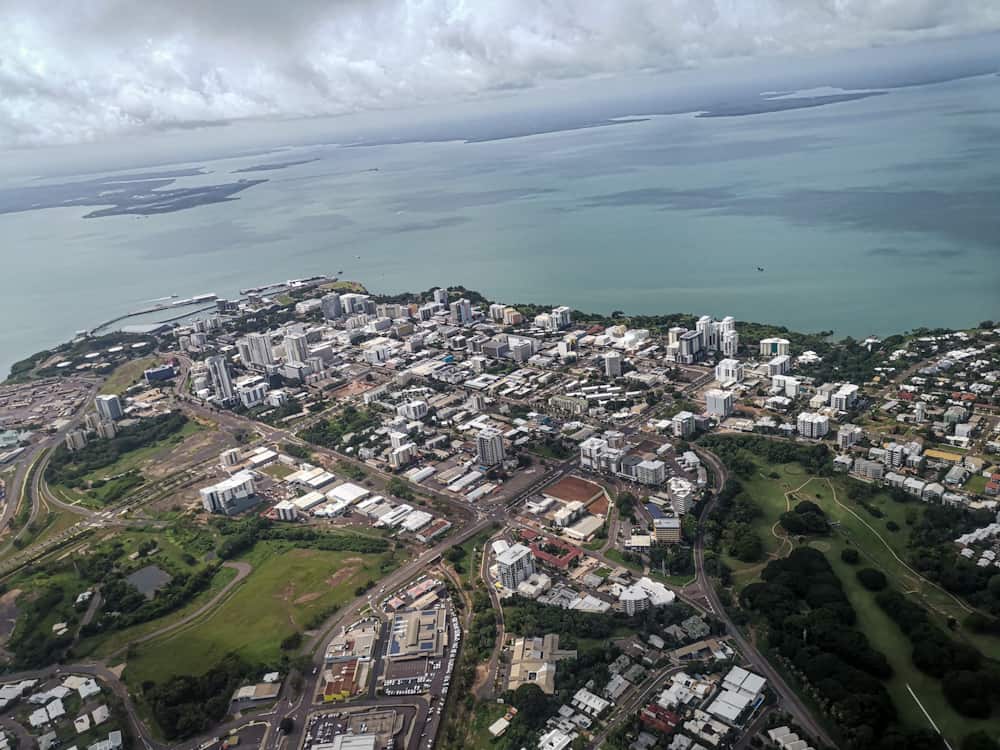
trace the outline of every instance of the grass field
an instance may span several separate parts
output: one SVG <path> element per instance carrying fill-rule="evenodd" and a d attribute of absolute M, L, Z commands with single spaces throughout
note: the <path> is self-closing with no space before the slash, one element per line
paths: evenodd
<path fill-rule="evenodd" d="M 120 394 L 142 377 L 145 370 L 150 368 L 159 362 L 159 358 L 155 356 L 149 356 L 129 361 L 118 366 L 101 386 L 100 394 Z"/>
<path fill-rule="evenodd" d="M 642 572 L 643 568 L 641 564 L 634 562 L 626 561 L 621 551 L 610 547 L 604 554 L 605 557 L 633 571 Z"/>
<path fill-rule="evenodd" d="M 121 630 L 84 639 L 77 646 L 74 651 L 80 657 L 94 656 L 100 658 L 105 658 L 127 646 L 129 642 L 177 622 L 198 609 L 213 598 L 220 590 L 236 576 L 236 571 L 230 568 L 220 568 L 213 578 L 210 586 L 183 607 L 164 617 Z"/>
<path fill-rule="evenodd" d="M 107 479 L 134 470 L 141 470 L 143 465 L 157 458 L 159 454 L 172 448 L 194 434 L 202 430 L 204 426 L 191 419 L 177 432 L 162 440 L 123 455 L 113 464 L 91 472 L 82 477 L 83 483 Z M 102 508 L 104 504 L 104 496 L 113 486 L 113 480 L 100 488 L 85 491 L 62 485 L 50 485 L 50 489 L 60 500 L 72 504 L 78 503 L 90 508 Z"/>
<path fill-rule="evenodd" d="M 356 587 L 380 576 L 380 564 L 385 555 L 360 555 L 356 553 L 297 549 L 278 543 L 267 542 L 258 544 L 247 558 L 255 570 L 220 607 L 208 616 L 175 633 L 140 646 L 135 656 L 129 660 L 125 676 L 130 685 L 138 685 L 147 680 L 159 682 L 175 674 L 200 674 L 214 665 L 225 653 L 236 652 L 252 663 L 275 664 L 280 656 L 279 644 L 286 637 L 305 628 L 313 616 L 353 599 Z"/>

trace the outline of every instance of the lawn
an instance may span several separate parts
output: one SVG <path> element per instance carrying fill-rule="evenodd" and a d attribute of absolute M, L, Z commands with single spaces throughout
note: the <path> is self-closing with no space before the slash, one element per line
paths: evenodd
<path fill-rule="evenodd" d="M 279 462 L 275 462 L 263 468 L 261 471 L 276 479 L 281 480 L 295 472 L 295 468 L 291 467 Z"/>
<path fill-rule="evenodd" d="M 459 545 L 465 554 L 458 563 L 453 563 L 453 567 L 461 574 L 463 582 L 474 586 L 479 574 L 483 548 L 489 538 L 496 531 L 490 527 Z"/>
<path fill-rule="evenodd" d="M 149 356 L 129 361 L 118 366 L 101 386 L 100 394 L 120 394 L 142 377 L 145 370 L 151 368 L 159 362 L 159 358 L 155 356 Z"/>
<path fill-rule="evenodd" d="M 252 663 L 275 664 L 280 656 L 279 644 L 286 637 L 309 626 L 311 619 L 354 598 L 356 588 L 382 575 L 380 564 L 386 555 L 361 555 L 349 552 L 332 552 L 295 548 L 282 543 L 267 542 L 258 544 L 246 559 L 254 568 L 253 573 L 214 613 L 175 633 L 140 646 L 136 655 L 130 660 L 124 677 L 134 687 L 149 679 L 157 683 L 175 674 L 201 674 L 226 654 L 234 651 Z"/>
<path fill-rule="evenodd" d="M 605 557 L 633 571 L 642 572 L 643 568 L 641 564 L 634 562 L 626 561 L 621 551 L 610 547 L 604 554 Z"/>
<path fill-rule="evenodd" d="M 988 479 L 980 473 L 981 474 L 973 474 L 965 484 L 963 488 L 965 491 L 981 495 L 985 494 L 985 490 Z"/>

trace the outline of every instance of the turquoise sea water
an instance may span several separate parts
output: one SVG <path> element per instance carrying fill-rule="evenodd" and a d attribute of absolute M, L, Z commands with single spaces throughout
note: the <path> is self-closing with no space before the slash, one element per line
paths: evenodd
<path fill-rule="evenodd" d="M 708 313 L 855 335 L 896 332 L 923 325 L 963 326 L 1000 315 L 1000 77 L 985 76 L 940 84 L 890 90 L 886 95 L 809 109 L 736 117 L 661 116 L 627 124 L 476 143 L 445 142 L 346 147 L 293 147 L 283 153 L 193 163 L 206 174 L 179 178 L 170 187 L 220 184 L 240 178 L 268 178 L 231 200 L 162 214 L 83 219 L 91 208 L 73 206 L 0 213 L 3 289 L 0 301 L 0 369 L 5 373 L 12 361 L 153 298 L 209 292 L 232 296 L 240 287 L 337 270 L 377 291 L 421 290 L 434 285 L 462 284 L 504 302 L 539 301 L 601 311 Z M 232 173 L 247 166 L 312 159 L 306 163 L 246 174 Z"/>

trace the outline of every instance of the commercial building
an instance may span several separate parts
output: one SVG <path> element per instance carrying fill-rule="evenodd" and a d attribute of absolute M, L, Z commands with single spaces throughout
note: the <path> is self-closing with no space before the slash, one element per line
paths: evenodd
<path fill-rule="evenodd" d="M 309 353 L 307 337 L 305 333 L 288 333 L 284 339 L 284 348 L 286 361 L 291 362 L 298 362 L 305 363 L 309 358 Z"/>
<path fill-rule="evenodd" d="M 524 684 L 536 684 L 545 693 L 550 695 L 555 692 L 556 663 L 561 659 L 576 658 L 577 654 L 575 650 L 559 650 L 559 634 L 548 634 L 542 637 L 515 639 L 511 651 L 508 689 L 512 691 Z"/>
<path fill-rule="evenodd" d="M 723 419 L 729 416 L 733 411 L 733 392 L 719 389 L 711 389 L 705 392 L 706 404 L 706 413 Z"/>
<path fill-rule="evenodd" d="M 494 428 L 487 427 L 480 430 L 477 436 L 477 457 L 478 461 L 481 466 L 490 467 L 494 466 L 502 462 L 506 456 L 505 451 L 502 432 Z"/>
<path fill-rule="evenodd" d="M 343 304 L 342 306 L 340 295 L 335 292 L 331 292 L 321 299 L 321 309 L 324 317 L 328 320 L 335 320 L 343 317 Z"/>
<path fill-rule="evenodd" d="M 229 374 L 225 358 L 216 354 L 205 359 L 205 364 L 210 374 L 213 392 L 217 401 L 223 404 L 231 404 L 235 401 L 235 397 L 232 380 Z"/>
<path fill-rule="evenodd" d="M 509 590 L 516 590 L 519 584 L 536 572 L 534 560 L 531 549 L 521 544 L 514 544 L 497 556 L 498 576 L 502 585 Z"/>
<path fill-rule="evenodd" d="M 200 493 L 203 506 L 207 512 L 231 515 L 241 512 L 256 502 L 254 479 L 250 472 L 239 472 L 228 478 L 213 485 L 201 489 Z"/>
<path fill-rule="evenodd" d="M 124 414 L 120 399 L 117 395 L 98 395 L 95 400 L 95 404 L 98 415 L 103 419 L 114 421 L 122 418 Z"/>
<path fill-rule="evenodd" d="M 658 518 L 653 520 L 653 537 L 656 542 L 672 544 L 681 542 L 681 522 L 679 518 L 673 517 L 667 518 Z"/>
<path fill-rule="evenodd" d="M 437 658 L 442 656 L 448 640 L 447 614 L 443 606 L 431 609 L 401 612 L 394 616 L 391 625 L 387 655 L 389 661 L 402 661 L 425 658 Z"/>
<path fill-rule="evenodd" d="M 428 412 L 428 406 L 426 402 L 422 400 L 415 400 L 398 405 L 395 410 L 397 414 L 404 417 L 409 420 L 419 420 L 424 418 Z"/>

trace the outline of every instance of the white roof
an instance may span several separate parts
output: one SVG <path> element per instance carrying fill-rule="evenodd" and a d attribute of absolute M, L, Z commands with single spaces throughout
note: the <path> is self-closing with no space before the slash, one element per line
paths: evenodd
<path fill-rule="evenodd" d="M 340 485 L 329 492 L 328 495 L 331 499 L 344 500 L 351 504 L 363 499 L 370 494 L 370 491 L 357 485 L 348 482 Z"/>

